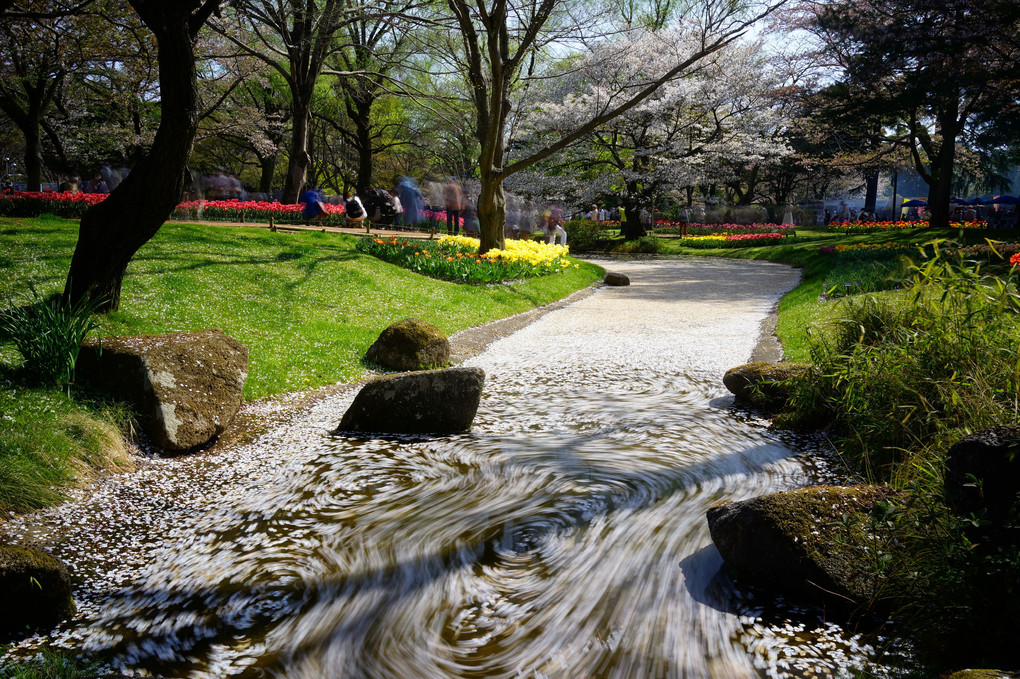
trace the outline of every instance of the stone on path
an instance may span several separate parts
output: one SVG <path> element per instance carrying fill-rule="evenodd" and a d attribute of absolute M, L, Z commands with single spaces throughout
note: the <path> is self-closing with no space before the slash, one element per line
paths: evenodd
<path fill-rule="evenodd" d="M 366 359 L 389 369 L 402 371 L 421 370 L 444 367 L 450 364 L 450 341 L 436 325 L 414 318 L 408 318 L 388 326 L 368 349 Z"/>
<path fill-rule="evenodd" d="M 604 277 L 603 281 L 606 285 L 613 286 L 628 286 L 630 283 L 629 277 L 624 274 L 616 272 L 607 272 Z"/>
<path fill-rule="evenodd" d="M 724 386 L 739 399 L 761 408 L 774 409 L 783 408 L 791 391 L 786 381 L 803 378 L 810 366 L 806 364 L 782 362 L 767 362 L 761 361 L 746 364 L 729 369 L 723 376 Z"/>
<path fill-rule="evenodd" d="M 0 545 L 0 632 L 14 632 L 49 627 L 74 614 L 75 608 L 71 593 L 71 581 L 69 572 L 65 565 L 55 557 L 36 549 L 10 545 Z"/>
<path fill-rule="evenodd" d="M 130 404 L 139 416 L 142 427 L 157 446 L 172 451 L 185 451 L 205 444 L 225 431 L 242 403 L 242 391 L 248 372 L 248 348 L 217 329 L 185 333 L 123 337 L 110 337 L 84 342 L 76 368 L 77 375 Z"/>
<path fill-rule="evenodd" d="M 359 392 L 341 420 L 335 433 L 352 432 L 445 434 L 465 432 L 469 430 L 479 405 L 485 374 L 481 368 L 458 367 L 444 370 L 433 370 L 387 375 L 373 379 Z"/>

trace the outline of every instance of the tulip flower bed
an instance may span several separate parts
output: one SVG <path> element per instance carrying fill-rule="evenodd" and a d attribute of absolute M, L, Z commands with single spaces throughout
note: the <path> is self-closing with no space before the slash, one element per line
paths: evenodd
<path fill-rule="evenodd" d="M 775 244 L 796 242 L 800 239 L 781 233 L 740 233 L 738 234 L 724 234 L 684 237 L 677 240 L 676 244 L 682 247 L 693 248 L 730 248 L 757 247 Z"/>
<path fill-rule="evenodd" d="M 827 226 L 829 232 L 861 232 L 904 229 L 922 229 L 930 227 L 930 223 L 926 220 L 923 221 L 872 221 L 840 222 L 834 221 Z M 980 220 L 963 222 L 950 222 L 950 229 L 981 229 L 988 228 L 988 221 Z"/>
<path fill-rule="evenodd" d="M 80 218 L 82 214 L 92 206 L 104 200 L 107 194 L 97 194 L 58 192 L 48 192 L 6 192 L 0 195 L 0 216 L 17 217 L 36 217 L 43 214 L 48 214 L 68 218 Z"/>
<path fill-rule="evenodd" d="M 358 250 L 423 275 L 438 279 L 475 284 L 492 283 L 538 276 L 564 271 L 570 264 L 567 258 L 568 250 L 566 246 L 548 245 L 530 241 L 508 241 L 504 250 L 493 249 L 483 255 L 478 254 L 479 240 L 463 236 L 445 236 L 436 241 L 409 240 L 393 237 L 385 239 L 375 238 L 362 238 L 356 246 Z"/>
<path fill-rule="evenodd" d="M 686 235 L 691 236 L 726 235 L 757 234 L 769 234 L 792 235 L 796 228 L 792 225 L 783 225 L 768 223 L 740 224 L 729 223 L 723 224 L 692 223 L 686 225 Z M 653 230 L 653 233 L 665 235 L 681 235 L 685 234 L 685 228 L 682 223 L 664 220 L 658 220 Z"/>
<path fill-rule="evenodd" d="M 281 204 L 277 202 L 225 200 L 198 200 L 179 203 L 171 218 L 183 221 L 219 221 L 268 223 L 271 217 L 275 223 L 286 223 L 297 224 L 305 222 L 302 214 L 303 204 Z M 344 222 L 344 206 L 323 203 L 326 214 L 315 222 L 325 226 L 342 226 Z"/>

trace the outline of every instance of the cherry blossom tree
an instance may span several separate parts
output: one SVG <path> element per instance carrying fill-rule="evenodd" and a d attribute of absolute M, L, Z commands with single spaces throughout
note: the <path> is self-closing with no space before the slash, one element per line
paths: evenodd
<path fill-rule="evenodd" d="M 669 52 L 670 60 L 663 71 L 644 70 L 638 79 L 614 84 L 612 90 L 601 92 L 583 119 L 574 119 L 541 147 L 510 160 L 511 121 L 515 112 L 514 95 L 527 89 L 530 81 L 547 76 L 536 55 L 590 51 L 624 32 L 624 28 L 610 25 L 610 17 L 562 0 L 446 0 L 460 35 L 462 64 L 475 114 L 475 131 L 480 146 L 479 165 L 481 185 L 478 201 L 482 252 L 502 245 L 506 210 L 503 182 L 509 177 L 556 154 L 640 104 L 663 85 L 700 66 L 705 59 L 738 39 L 755 23 L 772 13 L 784 1 L 735 3 L 724 0 L 702 0 L 684 5 L 675 23 L 677 28 L 694 36 L 683 44 L 683 50 Z M 631 42 L 621 42 L 615 58 L 624 58 Z"/>
<path fill-rule="evenodd" d="M 769 96 L 777 84 L 761 54 L 760 44 L 744 46 L 733 45 L 704 59 L 698 68 L 661 86 L 642 102 L 575 143 L 554 162 L 537 165 L 533 169 L 552 173 L 550 180 L 578 186 L 577 198 L 584 204 L 595 202 L 601 195 L 615 194 L 624 208 L 623 234 L 628 240 L 646 235 L 639 213 L 654 211 L 654 198 L 669 191 L 728 181 L 735 177 L 732 168 L 774 161 L 788 154 Z M 588 118 L 620 84 L 639 82 L 647 71 L 662 72 L 670 67 L 673 53 L 692 51 L 690 34 L 678 31 L 658 31 L 645 33 L 594 51 L 584 63 L 570 65 L 574 90 L 564 95 L 555 88 L 532 106 L 521 127 L 523 154 L 575 120 Z"/>

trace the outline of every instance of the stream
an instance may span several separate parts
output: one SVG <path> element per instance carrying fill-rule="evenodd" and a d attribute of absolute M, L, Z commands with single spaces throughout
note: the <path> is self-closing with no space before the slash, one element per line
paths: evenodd
<path fill-rule="evenodd" d="M 471 433 L 456 436 L 353 439 L 330 434 L 357 391 L 353 387 L 316 402 L 248 445 L 183 457 L 143 461 L 142 468 L 80 492 L 66 505 L 0 524 L 0 538 L 40 542 L 74 569 L 79 613 L 57 631 L 25 640 L 12 653 L 45 645 L 102 653 L 119 672 L 169 677 L 410 678 L 707 678 L 852 676 L 857 669 L 896 677 L 883 663 L 883 642 L 826 621 L 821 613 L 763 604 L 738 591 L 724 574 L 704 517 L 711 504 L 803 485 L 824 478 L 823 441 L 768 431 L 766 421 L 735 407 L 720 378 L 726 369 L 748 361 L 758 342 L 762 322 L 799 276 L 791 267 L 750 261 L 645 259 L 602 264 L 631 276 L 632 286 L 608 288 L 543 316 L 465 362 L 487 372 L 482 402 Z M 272 418 L 273 403 L 246 405 Z"/>

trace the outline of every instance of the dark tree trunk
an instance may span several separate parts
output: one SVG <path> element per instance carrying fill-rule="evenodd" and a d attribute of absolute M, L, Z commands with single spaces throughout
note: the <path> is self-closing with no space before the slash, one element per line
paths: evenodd
<path fill-rule="evenodd" d="M 288 167 L 281 203 L 288 204 L 297 203 L 302 190 L 305 185 L 310 158 L 308 148 L 310 117 L 310 96 L 305 97 L 300 93 L 296 93 L 293 108 L 293 129 L 289 154 Z"/>
<path fill-rule="evenodd" d="M 122 282 L 127 265 L 138 249 L 154 236 L 181 199 L 185 171 L 199 121 L 196 73 L 193 49 L 197 28 L 193 14 L 196 10 L 207 15 L 213 4 L 208 2 L 200 11 L 198 2 L 164 3 L 153 0 L 131 0 L 132 5 L 157 39 L 161 104 L 161 120 L 149 153 L 138 162 L 133 170 L 104 201 L 87 211 L 81 220 L 78 239 L 65 286 L 64 302 L 72 302 L 85 298 L 102 300 L 101 309 L 114 311 L 119 306 Z"/>
<path fill-rule="evenodd" d="M 621 224 L 621 233 L 625 240 L 635 240 L 644 237 L 647 233 L 641 220 L 641 201 L 634 197 L 638 195 L 638 187 L 636 182 L 631 181 L 627 183 L 627 193 L 622 202 L 624 206 L 624 219 Z"/>
<path fill-rule="evenodd" d="M 41 136 L 41 117 L 39 112 L 34 106 L 28 117 L 27 123 L 22 131 L 25 139 L 25 169 L 27 190 L 39 192 L 41 188 L 42 170 L 43 166 Z"/>
<path fill-rule="evenodd" d="M 930 225 L 934 228 L 949 228 L 953 172 L 955 160 L 955 142 L 959 132 L 960 125 L 958 117 L 959 111 L 959 100 L 952 97 L 940 111 L 938 119 L 941 142 L 937 156 L 933 160 L 931 175 L 933 180 L 929 188 L 928 207 L 931 214 Z"/>
<path fill-rule="evenodd" d="M 876 170 L 867 175 L 865 204 L 864 209 L 873 215 L 875 214 L 877 203 L 877 197 L 880 172 Z"/>
<path fill-rule="evenodd" d="M 273 182 L 275 174 L 278 154 L 274 153 L 266 157 L 260 158 L 260 171 L 259 192 L 271 195 Z"/>
<path fill-rule="evenodd" d="M 358 193 L 364 195 L 367 189 L 372 185 L 373 169 L 373 155 L 371 129 L 369 117 L 360 117 L 355 120 L 357 141 L 358 163 L 356 185 Z"/>

